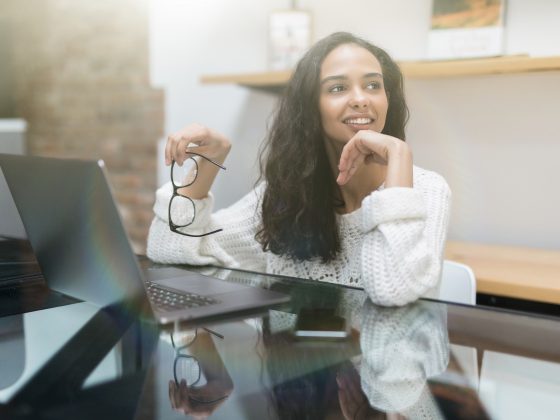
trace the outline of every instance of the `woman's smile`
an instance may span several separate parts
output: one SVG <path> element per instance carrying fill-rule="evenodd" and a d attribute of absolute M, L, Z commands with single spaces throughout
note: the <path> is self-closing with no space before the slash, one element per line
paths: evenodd
<path fill-rule="evenodd" d="M 372 125 L 376 120 L 368 116 L 369 117 L 359 117 L 353 116 L 344 119 L 343 122 L 345 124 L 354 132 L 360 131 L 361 130 L 365 130 L 372 129 Z"/>

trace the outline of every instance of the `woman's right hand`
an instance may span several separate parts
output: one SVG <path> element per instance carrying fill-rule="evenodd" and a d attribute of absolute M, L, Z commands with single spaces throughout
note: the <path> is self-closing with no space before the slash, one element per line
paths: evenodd
<path fill-rule="evenodd" d="M 182 165 L 184 161 L 190 157 L 189 152 L 200 154 L 220 164 L 224 162 L 231 147 L 231 142 L 223 135 L 207 127 L 197 124 L 191 124 L 181 130 L 168 136 L 165 151 L 165 164 L 170 166 L 173 160 L 178 164 Z"/>

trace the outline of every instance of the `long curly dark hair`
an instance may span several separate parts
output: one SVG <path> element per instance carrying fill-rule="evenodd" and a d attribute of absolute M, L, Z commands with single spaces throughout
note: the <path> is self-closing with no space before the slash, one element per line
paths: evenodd
<path fill-rule="evenodd" d="M 384 50 L 347 32 L 336 32 L 315 43 L 299 62 L 276 108 L 268 137 L 260 154 L 260 179 L 264 178 L 267 184 L 262 203 L 262 225 L 256 236 L 263 249 L 298 260 L 308 260 L 319 256 L 325 263 L 335 258 L 341 247 L 338 226 L 334 209 L 341 201 L 336 179 L 331 168 L 325 146 L 325 136 L 322 126 L 319 108 L 319 91 L 321 66 L 326 56 L 335 48 L 344 44 L 355 44 L 368 50 L 375 56 L 381 65 L 389 103 L 386 122 L 382 132 L 405 141 L 405 126 L 409 115 L 404 96 L 402 75 L 398 66 Z"/>

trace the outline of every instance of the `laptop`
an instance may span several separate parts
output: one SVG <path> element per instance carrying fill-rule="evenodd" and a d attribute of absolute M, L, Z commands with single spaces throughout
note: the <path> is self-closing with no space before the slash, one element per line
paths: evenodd
<path fill-rule="evenodd" d="M 289 301 L 289 296 L 278 292 L 225 281 L 198 273 L 172 267 L 159 268 L 142 271 L 132 250 L 109 186 L 103 161 L 94 161 L 0 154 L 0 165 L 44 277 L 50 289 L 106 308 L 124 302 L 150 301 L 151 311 L 160 324 L 167 324 L 260 309 Z"/>

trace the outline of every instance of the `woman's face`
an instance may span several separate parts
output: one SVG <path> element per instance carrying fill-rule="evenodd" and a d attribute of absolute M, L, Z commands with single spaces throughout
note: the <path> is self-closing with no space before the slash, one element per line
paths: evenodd
<path fill-rule="evenodd" d="M 374 55 L 366 49 L 355 44 L 343 44 L 331 51 L 325 58 L 321 66 L 320 79 L 319 109 L 321 117 L 323 129 L 327 138 L 332 141 L 346 143 L 360 130 L 370 130 L 381 132 L 385 124 L 388 106 L 388 99 L 384 87 L 382 69 L 380 63 Z"/>

